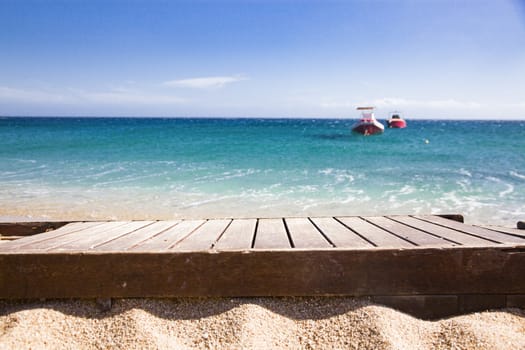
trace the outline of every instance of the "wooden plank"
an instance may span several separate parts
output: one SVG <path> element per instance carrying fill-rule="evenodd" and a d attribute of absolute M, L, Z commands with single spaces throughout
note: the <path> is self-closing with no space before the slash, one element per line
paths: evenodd
<path fill-rule="evenodd" d="M 446 226 L 462 232 L 480 237 L 489 240 L 495 241 L 501 243 L 510 243 L 525 244 L 525 239 L 507 234 L 486 229 L 481 227 L 462 224 L 455 221 L 449 220 L 441 217 L 435 216 L 414 216 L 420 219 L 424 220 L 440 225 Z"/>
<path fill-rule="evenodd" d="M 333 218 L 326 218 L 323 217 L 319 218 L 310 218 L 315 225 L 330 241 L 334 246 L 339 248 L 358 247 L 372 247 L 373 245 L 369 242 L 365 240 Z"/>
<path fill-rule="evenodd" d="M 361 218 L 357 217 L 338 217 L 337 219 L 355 232 L 374 244 L 379 247 L 412 247 L 415 245 L 408 242 L 366 221 Z"/>
<path fill-rule="evenodd" d="M 379 216 L 374 217 L 366 217 L 366 220 L 377 225 L 390 232 L 392 232 L 410 241 L 419 246 L 451 246 L 455 245 L 455 244 L 442 238 L 431 235 L 426 232 L 419 230 L 395 221 L 387 217 Z"/>
<path fill-rule="evenodd" d="M 92 249 L 98 245 L 111 241 L 119 237 L 123 236 L 141 228 L 151 225 L 154 221 L 132 221 L 122 225 L 107 230 L 87 231 L 83 231 L 82 235 L 77 235 L 76 239 L 61 243 L 49 249 L 54 251 L 83 250 L 83 251 Z"/>
<path fill-rule="evenodd" d="M 525 238 L 525 231 L 520 229 L 503 227 L 500 226 L 484 225 L 480 227 L 483 227 L 490 230 L 501 232 L 512 235 Z"/>
<path fill-rule="evenodd" d="M 179 220 L 175 220 L 173 221 L 159 221 L 152 224 L 110 241 L 97 246 L 94 248 L 98 251 L 124 251 L 129 249 L 137 245 L 142 242 L 147 240 L 173 227 L 181 221 Z"/>
<path fill-rule="evenodd" d="M 231 222 L 231 219 L 216 219 L 212 220 L 209 220 L 184 239 L 176 244 L 172 249 L 179 251 L 194 251 L 211 249 L 213 245 L 219 238 Z"/>
<path fill-rule="evenodd" d="M 113 221 L 109 222 L 105 222 L 92 228 L 84 230 L 78 231 L 65 235 L 51 238 L 51 239 L 41 241 L 33 243 L 23 248 L 23 251 L 33 250 L 31 251 L 47 250 L 62 244 L 68 243 L 76 240 L 80 237 L 85 234 L 89 235 L 94 234 L 101 232 L 105 232 L 119 227 L 129 223 L 129 221 Z"/>
<path fill-rule="evenodd" d="M 223 234 L 215 245 L 214 248 L 218 250 L 225 250 L 232 249 L 230 250 L 243 249 L 251 249 L 251 247 L 255 233 L 255 229 L 257 221 L 256 219 L 234 219 Z"/>
<path fill-rule="evenodd" d="M 150 297 L 211 297 L 321 295 L 435 295 L 458 294 L 525 294 L 525 249 L 493 246 L 489 247 L 421 248 L 417 249 L 337 249 L 309 250 L 293 249 L 272 251 L 268 250 L 179 252 L 100 253 L 95 251 L 76 254 L 66 253 L 0 253 L 0 298 L 37 298 Z"/>
<path fill-rule="evenodd" d="M 285 220 L 288 230 L 293 242 L 295 248 L 329 248 L 333 247 L 315 226 L 306 218 L 286 218 Z"/>
<path fill-rule="evenodd" d="M 104 224 L 106 222 L 78 222 L 76 223 L 72 223 L 55 230 L 31 236 L 28 236 L 15 241 L 4 244 L 0 247 L 0 251 L 9 249 L 10 250 L 15 250 L 26 249 L 31 247 L 36 248 L 42 242 L 47 241 L 51 241 L 58 238 L 67 239 L 67 237 L 84 230 L 93 229 Z"/>
<path fill-rule="evenodd" d="M 283 219 L 259 219 L 256 233 L 255 238 L 254 249 L 285 249 L 291 247 L 289 239 L 284 224 Z"/>
<path fill-rule="evenodd" d="M 490 246 L 496 243 L 486 240 L 465 234 L 452 229 L 447 228 L 425 221 L 413 217 L 405 216 L 394 216 L 396 217 L 391 217 L 391 219 L 417 229 L 445 239 L 457 244 L 473 246 Z"/>
<path fill-rule="evenodd" d="M 72 222 L 69 221 L 61 221 L 59 222 L 18 222 L 14 223 L 4 222 L 0 222 L 0 236 L 29 236 L 42 233 L 47 232 L 51 230 L 55 230 Z"/>
<path fill-rule="evenodd" d="M 206 220 L 184 220 L 172 228 L 171 228 L 152 238 L 142 242 L 131 248 L 130 247 L 130 251 L 153 251 L 164 250 L 168 249 L 174 245 L 179 241 L 183 239 L 200 226 L 206 222 Z"/>

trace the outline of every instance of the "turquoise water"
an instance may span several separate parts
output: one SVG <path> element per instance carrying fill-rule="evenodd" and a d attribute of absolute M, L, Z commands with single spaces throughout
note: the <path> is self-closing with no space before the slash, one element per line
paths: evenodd
<path fill-rule="evenodd" d="M 409 120 L 407 129 L 387 129 L 383 135 L 365 137 L 349 132 L 354 120 L 240 119 L 67 118 L 1 118 L 0 124 L 0 217 L 71 219 L 98 218 L 123 219 L 162 219 L 182 217 L 250 217 L 322 215 L 368 215 L 434 213 L 462 213 L 469 222 L 514 226 L 516 221 L 525 219 L 525 122 L 479 121 L 435 121 Z"/>

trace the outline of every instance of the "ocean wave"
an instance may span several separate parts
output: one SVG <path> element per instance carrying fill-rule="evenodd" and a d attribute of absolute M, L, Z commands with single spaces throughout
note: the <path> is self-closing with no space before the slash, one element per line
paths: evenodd
<path fill-rule="evenodd" d="M 138 175 L 132 174 L 134 175 L 128 175 L 122 178 L 117 178 L 113 180 L 109 180 L 95 183 L 94 186 L 96 188 L 102 187 L 106 187 L 110 185 L 113 185 L 134 182 L 139 182 L 139 180 L 149 179 L 154 178 L 161 176 L 162 176 L 166 175 L 162 173 L 153 173 L 155 174 Z M 137 183 L 137 186 L 142 186 L 142 183 Z"/>
<path fill-rule="evenodd" d="M 32 159 L 28 159 L 12 158 L 2 158 L 2 160 L 5 160 L 11 162 L 28 163 L 33 164 L 37 163 L 37 160 Z"/>
<path fill-rule="evenodd" d="M 462 179 L 458 181 L 456 181 L 456 184 L 460 187 L 462 191 L 466 192 L 470 192 L 471 190 L 471 181 L 468 179 Z"/>
<path fill-rule="evenodd" d="M 509 194 L 513 192 L 514 192 L 514 186 L 511 184 L 506 184 L 507 187 L 508 188 L 503 191 L 500 192 L 499 195 L 500 198 L 503 198 Z"/>
<path fill-rule="evenodd" d="M 220 197 L 209 198 L 197 201 L 191 202 L 191 203 L 180 206 L 180 208 L 185 209 L 197 207 L 210 204 L 215 203 L 234 198 L 236 196 L 218 196 Z"/>
<path fill-rule="evenodd" d="M 298 185 L 300 186 L 296 186 L 296 191 L 300 193 L 314 193 L 319 191 L 319 187 L 316 185 Z"/>
<path fill-rule="evenodd" d="M 515 171 L 510 171 L 509 174 L 510 175 L 513 177 L 523 180 L 525 180 L 525 175 L 519 173 Z"/>
<path fill-rule="evenodd" d="M 193 178 L 196 183 L 213 181 L 219 182 L 217 181 L 223 181 L 232 179 L 236 178 L 240 178 L 256 174 L 261 173 L 260 169 L 247 168 L 249 169 L 237 169 L 230 171 L 226 171 L 221 173 L 217 173 L 207 174 Z"/>
<path fill-rule="evenodd" d="M 354 182 L 356 178 L 354 174 L 345 169 L 326 168 L 318 171 L 318 174 L 329 176 L 332 176 L 335 180 L 337 184 L 344 183 L 350 183 Z"/>
<path fill-rule="evenodd" d="M 104 176 L 123 172 L 127 170 L 126 168 L 122 166 L 117 166 L 119 167 L 109 169 L 98 172 L 87 174 L 83 176 L 86 178 L 92 178 L 96 179 L 104 177 Z M 95 168 L 91 168 L 90 171 L 96 170 Z"/>
<path fill-rule="evenodd" d="M 498 178 L 491 176 L 487 176 L 486 179 L 493 182 L 500 183 L 502 182 L 502 180 Z"/>
<path fill-rule="evenodd" d="M 469 171 L 463 168 L 462 168 L 457 172 L 461 175 L 464 175 L 468 177 L 472 177 L 472 173 Z"/>
<path fill-rule="evenodd" d="M 491 176 L 487 176 L 486 179 L 493 182 L 500 184 L 506 187 L 504 190 L 499 192 L 498 194 L 499 198 L 503 198 L 508 195 L 514 192 L 514 185 L 510 183 L 508 183 L 498 178 Z"/>

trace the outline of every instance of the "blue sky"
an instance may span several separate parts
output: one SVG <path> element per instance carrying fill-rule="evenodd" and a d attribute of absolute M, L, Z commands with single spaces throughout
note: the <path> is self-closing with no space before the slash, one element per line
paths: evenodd
<path fill-rule="evenodd" d="M 393 110 L 401 110 L 409 118 L 525 119 L 525 0 L 454 0 L 242 1 L 44 1 L 0 0 L 0 115 L 117 116 L 330 117 L 358 117 L 354 107 L 365 104 L 377 106 L 377 116 L 383 117 Z"/>

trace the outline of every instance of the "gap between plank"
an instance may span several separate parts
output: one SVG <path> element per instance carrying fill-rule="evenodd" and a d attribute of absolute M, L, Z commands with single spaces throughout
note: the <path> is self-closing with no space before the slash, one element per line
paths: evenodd
<path fill-rule="evenodd" d="M 258 228 L 259 224 L 259 218 L 256 219 L 255 228 L 253 234 L 251 245 L 250 249 L 254 249 L 257 233 Z"/>
<path fill-rule="evenodd" d="M 307 218 L 310 222 L 318 231 L 330 245 L 335 248 L 336 246 L 329 238 L 315 223 L 311 218 L 312 217 L 307 217 Z"/>
<path fill-rule="evenodd" d="M 366 222 L 386 232 L 411 244 L 415 246 L 421 246 L 416 243 L 409 240 L 408 238 L 404 237 L 401 236 L 393 232 L 386 228 L 372 222 L 366 219 L 366 217 L 363 217 L 359 216 L 359 218 L 360 218 Z"/>
<path fill-rule="evenodd" d="M 332 218 L 344 226 L 352 232 L 364 240 L 372 245 L 372 246 L 377 247 L 379 246 L 377 245 L 373 242 L 357 232 L 341 221 L 339 220 L 335 217 Z"/>
<path fill-rule="evenodd" d="M 210 249 L 213 249 L 220 239 L 224 234 L 226 231 L 230 226 L 233 223 L 234 219 L 230 219 L 230 221 L 215 240 L 214 241 L 211 246 Z"/>
<path fill-rule="evenodd" d="M 196 227 L 186 235 L 167 248 L 168 250 L 172 249 L 178 244 L 182 241 L 186 239 L 198 229 L 202 226 L 209 221 L 209 219 L 205 219 L 201 224 Z"/>
<path fill-rule="evenodd" d="M 457 245 L 462 245 L 460 246 L 464 245 L 460 243 L 448 238 L 440 236 L 440 235 L 432 233 L 403 222 L 397 220 L 393 217 L 388 216 L 387 218 L 402 225 L 404 225 L 412 228 L 422 232 L 423 233 L 433 236 L 437 238 L 442 239 L 446 241 L 450 242 Z M 413 218 L 412 216 L 412 218 L 417 220 L 417 218 Z"/>
<path fill-rule="evenodd" d="M 463 233 L 467 235 L 482 239 L 488 241 L 498 244 L 502 244 L 502 242 L 497 241 L 481 236 L 458 229 L 446 226 L 446 225 L 430 221 L 426 219 L 417 217 L 411 216 L 412 218 L 426 222 L 437 225 L 443 227 L 453 230 L 457 232 Z"/>
<path fill-rule="evenodd" d="M 285 229 L 291 248 L 295 248 L 295 246 L 292 238 L 288 227 L 284 217 L 283 216 L 282 221 L 284 225 Z"/>

